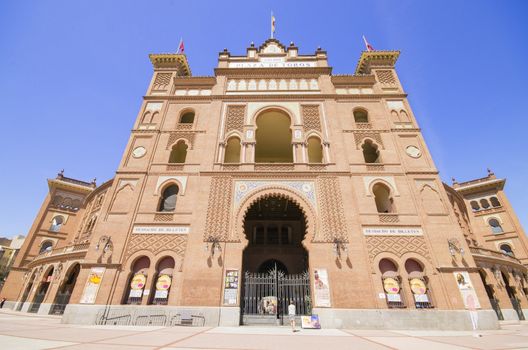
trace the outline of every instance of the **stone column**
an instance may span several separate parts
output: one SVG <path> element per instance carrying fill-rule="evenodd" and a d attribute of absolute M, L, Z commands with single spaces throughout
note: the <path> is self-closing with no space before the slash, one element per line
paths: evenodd
<path fill-rule="evenodd" d="M 324 156 L 323 163 L 330 163 L 331 159 L 330 158 L 330 150 L 329 152 L 330 143 L 326 141 L 323 141 L 323 152 Z"/>
<path fill-rule="evenodd" d="M 225 142 L 221 142 L 220 144 L 219 142 L 219 148 L 218 159 L 218 163 L 223 163 L 224 159 L 226 143 Z"/>

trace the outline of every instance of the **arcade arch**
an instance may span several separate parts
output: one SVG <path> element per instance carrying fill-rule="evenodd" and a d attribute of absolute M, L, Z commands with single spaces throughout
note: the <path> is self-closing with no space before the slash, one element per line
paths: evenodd
<path fill-rule="evenodd" d="M 256 118 L 256 127 L 255 163 L 293 163 L 293 158 L 292 137 L 290 116 L 283 111 L 278 109 L 271 109 L 261 112 Z"/>

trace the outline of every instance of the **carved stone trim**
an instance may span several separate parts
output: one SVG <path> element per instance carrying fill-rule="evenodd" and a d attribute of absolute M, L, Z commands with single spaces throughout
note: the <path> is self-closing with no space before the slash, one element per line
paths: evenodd
<path fill-rule="evenodd" d="M 227 241 L 230 225 L 232 202 L 232 177 L 221 176 L 211 178 L 211 187 L 209 192 L 209 196 L 204 235 L 204 240 L 213 237 L 220 241 Z"/>
<path fill-rule="evenodd" d="M 173 220 L 174 213 L 159 213 L 154 215 L 154 221 L 159 222 L 169 222 Z"/>
<path fill-rule="evenodd" d="M 321 177 L 317 179 L 318 196 L 319 196 L 321 223 L 320 229 L 321 233 L 316 233 L 316 237 L 313 241 L 320 241 L 331 242 L 337 239 L 346 242 L 348 241 L 347 228 L 344 211 L 338 177 Z"/>
<path fill-rule="evenodd" d="M 315 130 L 321 132 L 321 125 L 319 111 L 319 105 L 301 105 L 301 109 L 303 121 L 304 126 L 303 127 L 305 132 L 311 130 Z"/>
<path fill-rule="evenodd" d="M 155 255 L 164 250 L 170 250 L 176 252 L 177 255 L 183 258 L 185 253 L 187 242 L 187 235 L 171 234 L 132 234 L 128 243 L 125 255 L 125 260 L 127 260 L 130 256 L 139 251 L 148 251 Z"/>
<path fill-rule="evenodd" d="M 167 150 L 179 139 L 185 139 L 190 145 L 190 149 L 193 149 L 195 134 L 192 132 L 181 131 L 179 132 L 171 132 L 169 138 L 167 142 L 166 148 Z"/>
<path fill-rule="evenodd" d="M 358 131 L 354 132 L 354 135 L 356 146 L 359 150 L 360 145 L 365 138 L 370 138 L 374 140 L 377 144 L 384 148 L 385 148 L 382 141 L 380 133 L 372 132 L 363 132 Z"/>
<path fill-rule="evenodd" d="M 243 133 L 244 122 L 245 118 L 246 110 L 246 105 L 229 105 L 227 108 L 225 128 L 225 134 L 226 134 L 233 130 L 236 130 Z"/>
<path fill-rule="evenodd" d="M 377 255 L 385 252 L 392 253 L 400 257 L 409 252 L 416 253 L 426 258 L 431 261 L 430 254 L 423 236 L 365 236 L 369 257 L 372 262 Z"/>

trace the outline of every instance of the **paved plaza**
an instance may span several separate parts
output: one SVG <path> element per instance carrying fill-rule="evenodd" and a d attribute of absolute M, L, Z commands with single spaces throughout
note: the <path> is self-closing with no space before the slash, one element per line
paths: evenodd
<path fill-rule="evenodd" d="M 528 324 L 516 325 L 504 325 L 502 330 L 480 332 L 481 337 L 474 337 L 471 331 L 395 331 L 373 330 L 338 330 L 334 329 L 304 330 L 294 333 L 287 327 L 152 327 L 130 326 L 89 326 L 61 324 L 60 317 L 48 316 L 39 316 L 5 310 L 0 310 L 0 348 L 13 350 L 52 349 L 92 349 L 97 350 L 126 349 L 164 349 L 168 350 L 185 349 L 299 349 L 308 350 L 315 349 L 403 349 L 407 350 L 462 349 L 528 349 Z"/>

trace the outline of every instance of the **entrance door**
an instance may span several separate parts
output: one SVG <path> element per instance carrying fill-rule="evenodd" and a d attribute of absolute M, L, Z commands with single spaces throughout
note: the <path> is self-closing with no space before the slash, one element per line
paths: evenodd
<path fill-rule="evenodd" d="M 308 253 L 302 244 L 306 231 L 306 219 L 300 206 L 285 196 L 271 195 L 259 199 L 249 207 L 245 217 L 244 226 L 248 244 L 243 253 L 243 267 L 244 275 L 241 305 L 242 324 L 263 323 L 275 324 L 286 314 L 290 301 L 295 302 L 297 315 L 307 315 L 311 313 L 310 296 L 310 284 L 308 270 Z"/>
<path fill-rule="evenodd" d="M 516 312 L 518 317 L 521 321 L 525 320 L 525 318 L 519 301 L 517 298 L 515 288 L 510 285 L 509 279 L 501 270 L 502 277 L 505 283 L 506 290 L 510 299 L 513 308 Z"/>
<path fill-rule="evenodd" d="M 28 312 L 33 313 L 37 313 L 40 307 L 40 306 L 46 295 L 52 279 L 54 271 L 54 268 L 52 267 L 45 276 L 43 280 L 40 284 L 37 293 L 34 298 L 32 303 L 28 310 Z"/>
<path fill-rule="evenodd" d="M 283 323 L 284 316 L 288 315 L 288 307 L 291 301 L 295 304 L 297 315 L 311 315 L 310 283 L 308 272 L 299 274 L 289 275 L 278 269 L 275 268 L 269 272 L 259 273 L 246 272 L 244 276 L 244 285 L 242 303 L 242 324 L 257 323 Z"/>
<path fill-rule="evenodd" d="M 35 296 L 33 302 L 28 310 L 28 312 L 32 313 L 36 313 L 39 309 L 41 304 L 45 297 L 50 283 L 48 282 L 43 282 L 40 287 L 37 294 Z"/>
<path fill-rule="evenodd" d="M 53 304 L 50 310 L 50 314 L 58 315 L 62 315 L 65 309 L 69 302 L 72 293 L 75 286 L 78 275 L 80 271 L 80 265 L 76 264 L 69 272 L 63 284 L 57 293 Z"/>

